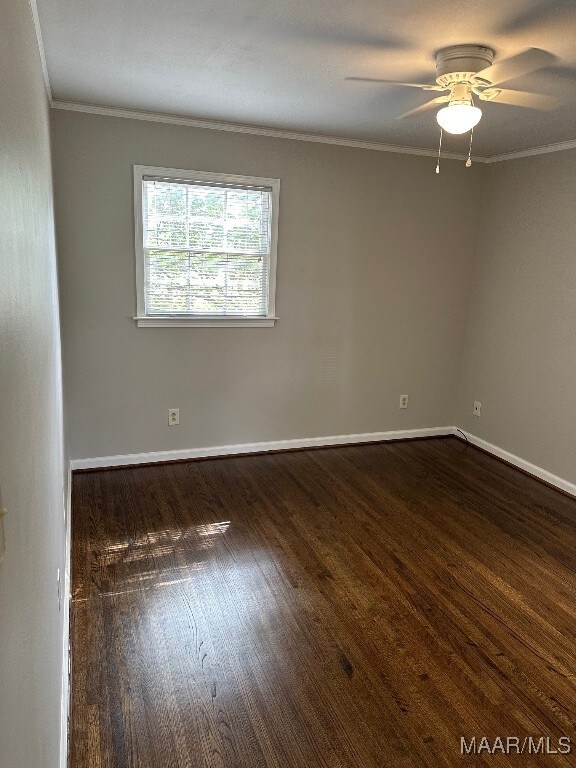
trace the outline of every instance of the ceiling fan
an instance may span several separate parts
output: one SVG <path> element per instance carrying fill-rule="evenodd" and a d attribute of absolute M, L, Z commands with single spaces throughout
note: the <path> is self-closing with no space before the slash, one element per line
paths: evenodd
<path fill-rule="evenodd" d="M 435 118 L 442 129 L 450 134 L 462 134 L 472 130 L 480 121 L 483 113 L 474 100 L 498 103 L 541 110 L 550 110 L 558 106 L 558 101 L 550 96 L 524 91 L 502 89 L 500 84 L 542 68 L 554 61 L 554 57 L 545 51 L 533 48 L 501 61 L 494 62 L 494 51 L 489 47 L 478 45 L 457 45 L 440 49 L 436 55 L 436 84 L 402 82 L 372 78 L 350 77 L 349 80 L 384 83 L 443 93 L 424 104 L 401 115 L 398 119 L 416 116 L 441 106 Z M 467 165 L 471 164 L 470 153 Z"/>

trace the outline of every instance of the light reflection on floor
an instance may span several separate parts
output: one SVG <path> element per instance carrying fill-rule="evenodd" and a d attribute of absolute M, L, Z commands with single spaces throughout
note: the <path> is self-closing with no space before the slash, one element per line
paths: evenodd
<path fill-rule="evenodd" d="M 86 598 L 79 595 L 83 592 L 82 584 L 75 588 L 75 600 L 82 601 L 92 599 L 96 596 L 107 597 L 160 588 L 194 580 L 195 574 L 204 568 L 209 550 L 213 550 L 230 527 L 230 520 L 226 520 L 189 527 L 185 529 L 173 528 L 166 528 L 159 531 L 149 531 L 128 541 L 108 543 L 97 555 L 96 569 L 101 573 L 101 587 L 96 594 Z M 179 544 L 187 542 L 186 563 L 182 565 L 177 564 Z M 116 586 L 123 585 L 124 589 L 107 590 L 104 585 L 108 581 L 112 581 Z M 137 570 L 137 564 L 150 563 L 150 568 Z M 199 557 L 195 560 L 191 559 L 196 551 Z"/>

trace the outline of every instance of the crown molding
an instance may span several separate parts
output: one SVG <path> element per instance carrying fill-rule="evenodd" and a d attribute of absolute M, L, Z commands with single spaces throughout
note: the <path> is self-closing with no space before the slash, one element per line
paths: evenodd
<path fill-rule="evenodd" d="M 429 149 L 396 145 L 339 137 L 262 127 L 249 125 L 215 121 L 146 111 L 105 107 L 80 103 L 55 100 L 51 103 L 54 109 L 73 111 L 100 115 L 187 126 L 206 129 L 250 134 L 285 139 L 329 144 L 369 150 L 433 157 L 437 157 L 437 151 Z M 442 152 L 442 159 L 466 160 L 467 155 L 458 153 Z M 474 162 L 487 162 L 485 157 L 475 157 Z"/>
<path fill-rule="evenodd" d="M 482 160 L 487 163 L 492 163 L 506 161 L 543 154 L 574 149 L 576 148 L 576 140 L 561 142 L 539 146 L 519 151 L 490 156 Z"/>
<path fill-rule="evenodd" d="M 29 6 L 32 17 L 39 54 L 45 87 L 49 104 L 52 107 L 54 103 L 52 93 L 49 77 L 41 28 L 36 0 L 29 0 Z"/>
<path fill-rule="evenodd" d="M 339 137 L 285 130 L 242 124 L 208 120 L 170 114 L 100 106 L 75 102 L 69 102 L 51 99 L 51 108 L 114 117 L 172 124 L 206 129 L 241 133 L 285 139 L 329 144 L 369 150 L 433 157 L 437 157 L 437 151 L 423 148 L 411 147 Z M 489 164 L 576 148 L 576 140 L 572 140 L 534 147 L 509 153 L 505 153 L 489 156 L 475 156 L 474 162 Z M 465 160 L 467 155 L 457 153 L 443 152 L 442 159 Z"/>

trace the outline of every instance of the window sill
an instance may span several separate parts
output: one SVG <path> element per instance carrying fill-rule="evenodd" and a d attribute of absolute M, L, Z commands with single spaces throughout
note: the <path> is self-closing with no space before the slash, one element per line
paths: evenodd
<path fill-rule="evenodd" d="M 176 316 L 137 316 L 133 318 L 136 322 L 138 327 L 251 327 L 271 327 L 275 325 L 277 317 L 225 317 L 213 318 L 203 317 L 199 318 Z"/>

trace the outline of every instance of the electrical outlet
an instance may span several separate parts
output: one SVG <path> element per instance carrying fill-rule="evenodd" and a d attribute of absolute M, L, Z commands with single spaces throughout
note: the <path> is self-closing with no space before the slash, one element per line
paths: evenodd
<path fill-rule="evenodd" d="M 172 408 L 174 409 L 169 409 L 169 411 L 168 422 L 169 426 L 179 425 L 179 409 L 177 408 Z"/>
<path fill-rule="evenodd" d="M 408 407 L 408 394 L 404 394 L 400 396 L 400 400 L 399 407 L 401 409 L 407 409 Z"/>
<path fill-rule="evenodd" d="M 481 417 L 481 402 L 479 401 L 474 401 L 473 410 L 473 415 L 477 417 Z"/>

